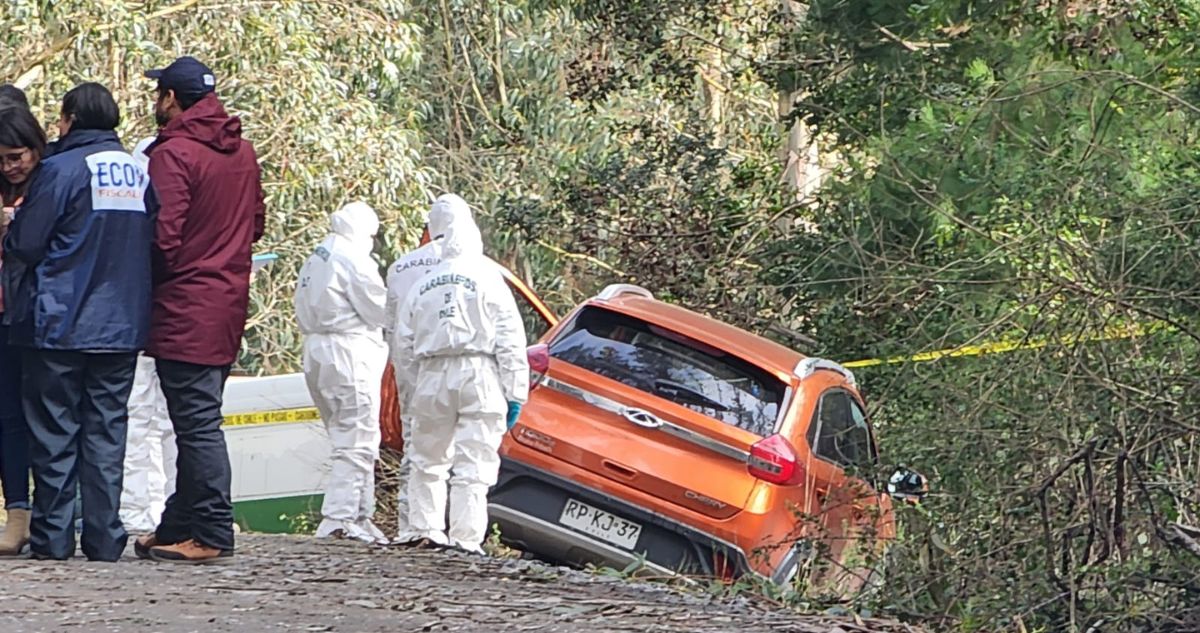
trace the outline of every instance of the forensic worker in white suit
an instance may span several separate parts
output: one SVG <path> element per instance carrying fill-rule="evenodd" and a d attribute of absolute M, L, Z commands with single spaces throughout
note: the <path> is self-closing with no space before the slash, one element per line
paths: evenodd
<path fill-rule="evenodd" d="M 317 530 L 316 537 L 348 538 L 374 543 L 386 543 L 386 538 L 372 522 L 375 509 L 374 467 L 379 456 L 381 385 L 388 354 L 383 335 L 385 316 L 386 289 L 371 253 L 380 222 L 374 210 L 365 203 L 354 201 L 332 215 L 332 231 L 302 266 L 294 303 L 304 341 L 303 367 L 308 389 L 328 431 L 332 447 L 332 466 L 322 508 L 323 519 Z"/>
<path fill-rule="evenodd" d="M 408 488 L 410 544 L 422 547 L 452 546 L 480 554 L 487 530 L 487 491 L 496 481 L 500 464 L 498 449 L 508 420 L 516 417 L 528 396 L 529 374 L 524 326 L 513 297 L 497 266 L 483 255 L 480 231 L 468 214 L 454 216 L 441 241 L 441 263 L 416 283 L 399 309 L 393 337 L 397 379 L 413 386 L 408 399 L 407 421 L 411 426 L 410 472 Z M 446 527 L 447 495 L 449 499 L 449 531 Z"/>
<path fill-rule="evenodd" d="M 425 223 L 429 241 L 397 259 L 389 269 L 387 279 L 387 332 L 390 348 L 395 349 L 392 329 L 397 321 L 398 309 L 417 282 L 441 262 L 442 242 L 449 225 L 458 222 L 471 222 L 471 212 L 466 202 L 456 194 L 445 194 L 438 197 L 431 206 Z M 413 540 L 414 536 L 409 529 L 408 518 L 407 482 L 410 469 L 409 451 L 412 425 L 408 422 L 409 395 L 412 391 L 412 385 L 408 384 L 397 375 L 397 391 L 402 421 L 401 426 L 401 437 L 404 447 L 397 473 L 397 544 Z M 396 362 L 394 352 L 392 358 L 393 366 Z"/>

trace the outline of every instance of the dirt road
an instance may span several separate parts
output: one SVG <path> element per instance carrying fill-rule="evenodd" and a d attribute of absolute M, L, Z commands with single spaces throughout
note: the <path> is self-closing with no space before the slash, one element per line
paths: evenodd
<path fill-rule="evenodd" d="M 266 631 L 394 632 L 415 631 L 535 631 L 539 632 L 644 631 L 684 632 L 759 631 L 810 633 L 843 631 L 847 633 L 909 631 L 908 627 L 766 611 L 740 601 L 725 601 L 681 592 L 660 585 L 636 583 L 522 561 L 478 558 L 459 554 L 373 549 L 351 543 L 318 541 L 305 537 L 242 535 L 236 565 L 226 567 L 182 568 L 135 560 L 130 550 L 127 561 L 108 565 L 84 562 L 50 563 L 25 560 L 0 561 L 0 631 L 11 633 L 138 631 L 176 633 L 197 631 L 251 633 Z"/>

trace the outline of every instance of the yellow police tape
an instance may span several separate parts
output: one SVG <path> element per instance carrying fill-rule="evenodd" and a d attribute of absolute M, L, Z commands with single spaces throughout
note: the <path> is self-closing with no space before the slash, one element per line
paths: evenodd
<path fill-rule="evenodd" d="M 224 426 L 233 426 L 294 423 L 321 421 L 319 413 L 314 407 L 280 410 L 274 411 L 224 415 Z"/>
<path fill-rule="evenodd" d="M 1039 349 L 1053 344 L 1068 346 L 1081 343 L 1133 338 L 1170 329 L 1160 322 L 1149 325 L 1132 324 L 1107 328 L 1100 334 L 1085 336 L 1072 335 L 1054 338 L 1027 339 L 1019 341 L 1004 341 L 958 347 L 921 353 L 908 356 L 898 356 L 885 359 L 867 359 L 843 363 L 846 368 L 860 368 L 911 362 L 927 362 L 947 358 L 1003 353 L 1015 351 Z"/>
<path fill-rule="evenodd" d="M 1043 348 L 1053 344 L 1068 346 L 1081 343 L 1133 338 L 1171 329 L 1160 322 L 1149 325 L 1133 324 L 1108 328 L 1100 334 L 1085 336 L 1073 335 L 1055 338 L 1028 339 L 1020 341 L 1004 341 L 958 347 L 884 359 L 866 359 L 844 363 L 845 367 L 853 369 L 910 362 L 926 362 L 947 358 L 977 356 Z M 224 417 L 224 426 L 240 426 L 316 422 L 322 421 L 316 407 L 302 408 L 228 415 Z"/>

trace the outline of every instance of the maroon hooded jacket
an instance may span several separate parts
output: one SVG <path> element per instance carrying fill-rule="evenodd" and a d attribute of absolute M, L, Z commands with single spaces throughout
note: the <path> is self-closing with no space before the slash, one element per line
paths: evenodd
<path fill-rule="evenodd" d="M 228 115 L 215 94 L 210 94 L 162 127 L 155 143 L 148 150 L 150 179 L 159 204 L 155 241 L 153 306 L 147 354 L 155 358 L 212 366 L 229 366 L 236 360 L 247 317 L 252 244 L 264 234 L 265 210 L 260 171 L 252 144 L 242 139 L 240 119 Z"/>

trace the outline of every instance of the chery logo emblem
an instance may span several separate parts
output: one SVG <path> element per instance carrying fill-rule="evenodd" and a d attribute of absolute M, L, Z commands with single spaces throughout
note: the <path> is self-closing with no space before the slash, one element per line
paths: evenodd
<path fill-rule="evenodd" d="M 685 498 L 699 502 L 717 509 L 722 509 L 726 507 L 726 503 L 722 502 L 689 490 L 686 490 L 684 494 Z"/>

